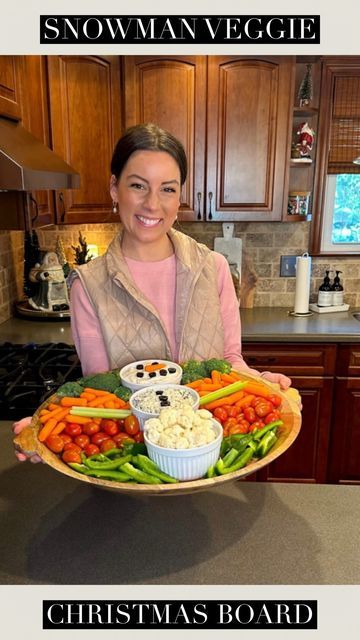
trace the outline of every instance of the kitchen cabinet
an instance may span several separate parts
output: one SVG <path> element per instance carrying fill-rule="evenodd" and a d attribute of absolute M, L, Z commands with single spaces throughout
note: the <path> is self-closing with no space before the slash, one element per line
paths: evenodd
<path fill-rule="evenodd" d="M 180 219 L 186 220 L 227 221 L 254 221 L 281 220 L 287 199 L 288 160 L 290 153 L 290 131 L 292 107 L 291 84 L 294 58 L 286 56 L 124 56 L 123 61 L 125 91 L 124 123 L 127 127 L 139 122 L 153 122 L 175 134 L 184 145 L 189 161 L 189 176 L 183 191 Z"/>
<path fill-rule="evenodd" d="M 20 65 L 20 56 L 10 55 L 8 56 L 0 56 L 0 115 L 8 117 L 15 120 L 20 120 L 22 107 L 21 102 L 22 97 L 21 88 Z"/>
<path fill-rule="evenodd" d="M 37 138 L 41 140 L 46 146 L 51 147 L 50 134 L 50 128 L 48 102 L 47 62 L 45 56 L 21 56 L 19 59 L 23 98 L 21 106 L 22 123 L 25 128 Z M 54 223 L 55 218 L 54 199 L 54 192 L 47 190 L 31 192 L 29 203 L 31 219 L 31 227 L 37 227 Z"/>
<path fill-rule="evenodd" d="M 56 192 L 56 220 L 57 224 L 104 222 L 118 221 L 118 216 L 112 213 L 112 204 L 109 192 L 109 165 L 114 146 L 121 133 L 121 117 L 120 106 L 121 98 L 119 60 L 118 56 L 63 55 L 65 56 L 48 56 L 49 93 L 52 142 L 52 149 L 80 173 L 80 189 Z"/>
<path fill-rule="evenodd" d="M 328 474 L 329 482 L 340 483 L 360 484 L 360 467 L 359 463 L 360 457 L 360 345 L 356 344 L 339 345 L 336 372 L 333 421 L 332 421 L 331 444 L 329 458 L 329 470 Z"/>
<path fill-rule="evenodd" d="M 268 370 L 285 374 L 292 378 L 293 386 L 299 390 L 302 400 L 302 426 L 299 436 L 289 450 L 271 464 L 258 472 L 257 479 L 261 481 L 284 482 L 300 482 L 313 483 L 326 482 L 333 395 L 336 354 L 336 344 L 297 344 L 243 343 L 243 356 L 248 365 L 260 371 Z"/>

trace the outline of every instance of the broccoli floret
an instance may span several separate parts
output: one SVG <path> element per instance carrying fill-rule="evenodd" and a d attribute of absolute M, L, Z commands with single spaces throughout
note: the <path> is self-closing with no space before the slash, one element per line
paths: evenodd
<path fill-rule="evenodd" d="M 69 382 L 64 383 L 56 392 L 57 395 L 63 397 L 63 396 L 72 397 L 79 397 L 82 392 L 83 392 L 84 388 L 77 382 L 73 381 L 69 381 Z"/>
<path fill-rule="evenodd" d="M 82 378 L 78 381 L 82 386 L 100 390 L 108 391 L 113 393 L 119 385 L 120 378 L 117 370 L 113 371 L 86 376 Z"/>
<path fill-rule="evenodd" d="M 128 402 L 129 399 L 131 395 L 131 391 L 130 389 L 120 385 L 114 390 L 114 394 L 118 397 L 126 402 Z"/>
<path fill-rule="evenodd" d="M 181 365 L 183 370 L 183 375 L 181 380 L 182 384 L 186 384 L 194 381 L 195 380 L 200 379 L 207 376 L 206 368 L 204 362 L 192 360 L 189 360 Z"/>
<path fill-rule="evenodd" d="M 205 361 L 204 360 L 204 364 L 206 369 L 206 375 L 210 376 L 213 370 L 219 371 L 221 373 L 229 373 L 232 369 L 232 365 L 228 360 L 220 359 L 213 358 Z"/>

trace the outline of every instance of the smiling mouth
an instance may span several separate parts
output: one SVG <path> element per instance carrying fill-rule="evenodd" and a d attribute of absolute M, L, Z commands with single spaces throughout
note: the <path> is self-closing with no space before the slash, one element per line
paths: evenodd
<path fill-rule="evenodd" d="M 148 227 L 148 228 L 157 226 L 158 224 L 162 222 L 162 218 L 150 218 L 144 217 L 140 215 L 135 215 L 136 219 L 144 226 Z"/>

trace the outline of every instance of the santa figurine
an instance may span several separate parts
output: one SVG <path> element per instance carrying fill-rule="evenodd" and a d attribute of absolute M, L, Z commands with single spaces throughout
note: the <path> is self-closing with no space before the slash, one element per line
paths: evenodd
<path fill-rule="evenodd" d="M 301 124 L 299 130 L 296 132 L 299 137 L 299 151 L 301 157 L 310 158 L 310 153 L 312 149 L 314 140 L 315 132 L 309 125 L 307 122 Z"/>

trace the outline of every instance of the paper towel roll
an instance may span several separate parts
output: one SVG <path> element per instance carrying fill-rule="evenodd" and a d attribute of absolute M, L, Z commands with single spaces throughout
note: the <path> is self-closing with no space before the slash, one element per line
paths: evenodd
<path fill-rule="evenodd" d="M 309 313 L 310 282 L 311 270 L 311 258 L 306 252 L 301 256 L 296 257 L 296 277 L 295 300 L 294 313 L 298 314 Z"/>

